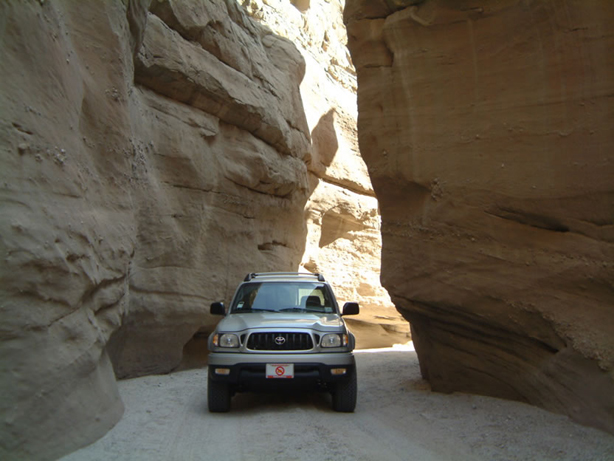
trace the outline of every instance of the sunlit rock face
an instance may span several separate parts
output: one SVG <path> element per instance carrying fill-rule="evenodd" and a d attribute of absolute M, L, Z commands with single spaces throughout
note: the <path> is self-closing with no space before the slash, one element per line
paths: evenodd
<path fill-rule="evenodd" d="M 348 0 L 345 13 L 349 44 L 358 77 L 359 142 L 382 210 L 383 241 L 382 280 L 397 307 L 410 322 L 423 374 L 435 390 L 473 392 L 526 401 L 568 415 L 581 422 L 614 432 L 614 163 L 613 111 L 614 63 L 613 5 L 608 2 L 438 1 L 376 1 Z"/>
<path fill-rule="evenodd" d="M 309 174 L 309 198 L 305 207 L 305 218 L 307 226 L 307 240 L 301 267 L 312 272 L 321 272 L 332 283 L 341 302 L 358 301 L 361 307 L 361 315 L 347 319 L 361 348 L 389 346 L 396 343 L 406 343 L 409 339 L 409 325 L 398 313 L 380 282 L 381 244 L 379 211 L 366 166 L 358 149 L 356 126 L 356 77 L 347 46 L 347 35 L 343 20 L 344 0 L 289 1 L 285 0 L 252 0 L 244 3 L 250 16 L 276 34 L 289 39 L 296 45 L 306 61 L 305 76 L 301 84 L 301 94 L 313 147 L 307 162 Z"/>

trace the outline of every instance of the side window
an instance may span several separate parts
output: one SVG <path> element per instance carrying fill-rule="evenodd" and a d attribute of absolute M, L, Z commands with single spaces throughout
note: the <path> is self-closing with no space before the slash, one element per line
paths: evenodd
<path fill-rule="evenodd" d="M 311 287 L 306 288 L 301 286 L 298 290 L 298 298 L 300 301 L 300 307 L 301 307 L 305 308 L 307 304 L 307 300 L 312 291 Z"/>
<path fill-rule="evenodd" d="M 334 311 L 334 304 L 331 299 L 329 292 L 324 285 L 312 285 L 299 288 L 300 307 L 310 310 L 314 310 L 322 312 L 333 313 Z"/>
<path fill-rule="evenodd" d="M 314 289 L 311 294 L 310 296 L 313 298 L 317 297 L 319 300 L 319 306 L 321 307 L 325 305 L 325 299 L 321 287 L 317 287 L 319 288 Z"/>
<path fill-rule="evenodd" d="M 322 295 L 323 304 L 325 307 L 325 312 L 329 313 L 333 313 L 335 310 L 335 304 L 332 295 L 331 291 L 325 286 L 321 286 L 320 289 L 321 297 Z"/>

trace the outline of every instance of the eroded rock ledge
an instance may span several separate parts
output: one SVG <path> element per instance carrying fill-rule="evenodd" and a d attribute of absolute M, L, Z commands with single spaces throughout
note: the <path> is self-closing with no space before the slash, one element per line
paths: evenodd
<path fill-rule="evenodd" d="M 435 390 L 472 392 L 526 401 L 569 416 L 582 422 L 614 433 L 614 191 L 613 127 L 614 62 L 613 5 L 604 2 L 438 1 L 376 1 L 348 0 L 345 15 L 351 53 L 358 72 L 359 142 L 382 210 L 383 230 L 382 280 L 396 305 L 410 322 L 423 374 Z"/>

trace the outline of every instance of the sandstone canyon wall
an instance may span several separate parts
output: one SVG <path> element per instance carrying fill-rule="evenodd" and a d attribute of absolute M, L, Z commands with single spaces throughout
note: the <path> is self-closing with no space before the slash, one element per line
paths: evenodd
<path fill-rule="evenodd" d="M 382 210 L 382 280 L 396 305 L 410 322 L 422 373 L 434 390 L 474 392 L 529 402 L 568 415 L 581 422 L 614 432 L 614 67 L 614 6 L 611 2 L 559 1 L 400 0 L 396 1 L 347 0 L 345 15 L 350 48 L 358 76 L 359 142 Z"/>
<path fill-rule="evenodd" d="M 391 311 L 378 279 L 379 243 L 377 205 L 363 165 L 357 160 L 354 107 L 347 110 L 335 102 L 310 112 L 302 99 L 319 91 L 301 86 L 309 66 L 297 47 L 251 18 L 236 1 L 42 1 L 0 3 L 0 62 L 1 235 L 0 298 L 0 458 L 5 459 L 51 459 L 102 436 L 121 416 L 123 409 L 114 378 L 171 371 L 181 363 L 184 346 L 198 330 L 211 331 L 216 320 L 207 314 L 211 301 L 229 300 L 238 282 L 250 271 L 316 269 L 325 272 L 339 270 L 325 261 L 348 258 L 347 266 L 360 260 L 361 245 L 372 253 L 364 261 L 362 278 L 352 278 L 347 292 L 339 293 Z M 403 336 L 393 327 L 389 341 Z"/>
<path fill-rule="evenodd" d="M 380 282 L 381 242 L 379 209 L 365 163 L 360 155 L 357 136 L 356 77 L 347 46 L 347 34 L 343 21 L 344 0 L 312 0 L 307 2 L 282 0 L 250 0 L 243 3 L 249 15 L 278 35 L 289 39 L 298 49 L 306 62 L 305 75 L 301 83 L 301 94 L 311 137 L 312 147 L 307 160 L 309 180 L 309 198 L 305 207 L 305 220 L 307 224 L 306 248 L 301 263 L 303 270 L 323 273 L 335 288 L 339 299 L 345 301 L 355 300 L 361 304 L 361 315 L 346 319 L 356 335 L 359 348 L 382 347 L 409 341 L 409 325 L 399 314 Z"/>

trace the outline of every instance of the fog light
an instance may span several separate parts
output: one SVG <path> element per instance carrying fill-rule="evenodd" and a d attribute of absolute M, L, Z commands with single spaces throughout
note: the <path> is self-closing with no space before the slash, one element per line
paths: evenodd
<path fill-rule="evenodd" d="M 230 369 L 228 368 L 216 368 L 215 370 L 215 374 L 220 375 L 222 375 L 226 376 L 230 374 Z"/>
<path fill-rule="evenodd" d="M 331 374 L 334 375 L 344 375 L 347 373 L 347 369 L 345 368 L 335 368 L 331 369 Z"/>

